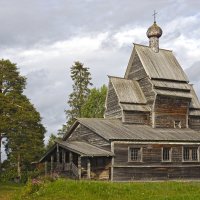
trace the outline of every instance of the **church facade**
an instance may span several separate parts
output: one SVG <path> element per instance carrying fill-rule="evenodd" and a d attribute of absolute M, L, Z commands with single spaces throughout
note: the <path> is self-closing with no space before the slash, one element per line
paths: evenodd
<path fill-rule="evenodd" d="M 159 48 L 159 39 L 162 34 L 161 28 L 155 23 L 146 31 L 149 39 L 149 46 L 134 44 L 133 49 L 124 77 L 117 77 L 109 76 L 108 92 L 105 104 L 106 109 L 105 114 L 103 119 L 91 118 L 79 118 L 72 126 L 64 136 L 62 140 L 57 140 L 54 146 L 41 158 L 40 162 L 45 162 L 46 170 L 51 173 L 58 172 L 79 179 L 90 179 L 118 181 L 145 180 L 178 179 L 189 179 L 200 178 L 200 104 L 196 94 L 186 75 L 176 59 L 172 51 Z"/>

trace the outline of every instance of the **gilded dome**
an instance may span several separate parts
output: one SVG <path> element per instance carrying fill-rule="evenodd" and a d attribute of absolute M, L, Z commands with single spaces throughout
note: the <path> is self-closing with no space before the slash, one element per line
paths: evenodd
<path fill-rule="evenodd" d="M 147 33 L 146 33 L 148 38 L 152 37 L 156 37 L 159 38 L 162 34 L 162 30 L 156 23 L 155 21 L 154 24 L 148 28 Z"/>

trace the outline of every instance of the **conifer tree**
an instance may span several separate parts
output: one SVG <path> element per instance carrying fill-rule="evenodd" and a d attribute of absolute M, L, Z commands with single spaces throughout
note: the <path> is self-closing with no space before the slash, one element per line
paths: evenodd
<path fill-rule="evenodd" d="M 8 60 L 0 60 L 0 134 L 5 136 L 6 140 L 6 151 L 8 160 L 12 166 L 16 167 L 19 176 L 20 176 L 22 168 L 30 167 L 31 162 L 38 159 L 43 151 L 44 147 L 44 143 L 43 141 L 44 137 L 45 129 L 41 123 L 41 119 L 40 115 L 36 110 L 27 97 L 22 93 L 25 88 L 26 82 L 26 78 L 20 75 L 16 65 L 12 63 Z"/>
<path fill-rule="evenodd" d="M 83 117 L 81 115 L 81 109 L 83 105 L 87 99 L 88 96 L 90 91 L 89 86 L 91 86 L 92 85 L 91 80 L 91 75 L 89 71 L 89 68 L 85 67 L 84 66 L 83 64 L 77 61 L 74 64 L 71 68 L 71 77 L 73 81 L 73 91 L 69 96 L 68 104 L 69 104 L 70 109 L 65 111 L 66 112 L 67 120 L 67 127 L 69 127 L 75 120 L 75 118 L 79 117 Z"/>

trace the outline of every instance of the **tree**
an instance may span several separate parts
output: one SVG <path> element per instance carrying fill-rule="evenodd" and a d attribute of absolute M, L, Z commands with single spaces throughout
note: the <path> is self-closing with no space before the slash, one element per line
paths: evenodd
<path fill-rule="evenodd" d="M 9 60 L 0 60 L 0 134 L 4 133 L 6 137 L 6 150 L 7 156 L 11 166 L 17 166 L 18 175 L 20 176 L 21 172 L 21 168 L 25 168 L 30 167 L 31 162 L 40 158 L 40 156 L 44 149 L 44 143 L 43 141 L 44 137 L 45 129 L 42 124 L 40 114 L 36 110 L 27 97 L 23 93 L 24 88 L 25 90 L 26 81 L 25 77 L 21 76 L 18 71 L 16 64 L 11 63 Z"/>
<path fill-rule="evenodd" d="M 94 88 L 90 90 L 90 93 L 87 99 L 87 100 L 83 106 L 82 105 L 81 111 L 81 115 L 82 117 L 91 118 L 102 118 L 104 114 L 105 108 L 105 103 L 107 91 L 107 87 L 104 85 L 99 89 Z"/>
<path fill-rule="evenodd" d="M 48 142 L 46 146 L 46 150 L 47 150 L 53 146 L 55 142 L 55 141 L 57 138 L 57 136 L 52 133 L 49 138 Z"/>
<path fill-rule="evenodd" d="M 69 96 L 68 104 L 69 104 L 70 109 L 65 111 L 66 112 L 67 122 L 67 127 L 69 127 L 75 120 L 75 118 L 80 117 L 81 117 L 81 108 L 85 102 L 88 96 L 90 91 L 89 86 L 91 86 L 92 85 L 91 80 L 91 75 L 89 71 L 89 68 L 85 67 L 84 66 L 83 64 L 77 61 L 74 64 L 71 68 L 71 77 L 73 81 L 73 91 Z"/>

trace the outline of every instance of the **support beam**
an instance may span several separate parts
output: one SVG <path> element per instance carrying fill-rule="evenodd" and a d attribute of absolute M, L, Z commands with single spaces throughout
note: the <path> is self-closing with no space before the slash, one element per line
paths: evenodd
<path fill-rule="evenodd" d="M 45 161 L 45 176 L 46 178 L 48 172 L 47 165 L 48 167 L 48 163 L 49 162 Z"/>
<path fill-rule="evenodd" d="M 55 156 L 51 155 L 51 177 L 53 174 L 53 167 L 54 157 Z"/>
<path fill-rule="evenodd" d="M 81 158 L 82 157 L 78 156 L 78 178 L 81 179 Z"/>
<path fill-rule="evenodd" d="M 57 159 L 57 166 L 59 166 L 60 160 L 59 147 L 58 143 L 57 146 L 57 155 L 56 153 L 57 157 L 56 155 Z"/>
<path fill-rule="evenodd" d="M 88 158 L 87 161 L 87 178 L 90 179 L 91 179 L 91 165 L 90 158 Z"/>
<path fill-rule="evenodd" d="M 64 149 L 62 149 L 62 160 L 63 170 L 65 170 L 66 157 L 66 153 Z"/>
<path fill-rule="evenodd" d="M 69 152 L 69 159 L 70 169 L 70 173 L 72 173 L 72 168 L 73 156 L 72 152 Z"/>

